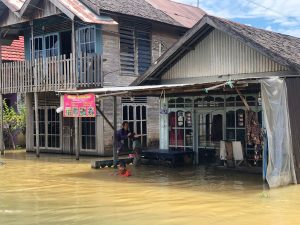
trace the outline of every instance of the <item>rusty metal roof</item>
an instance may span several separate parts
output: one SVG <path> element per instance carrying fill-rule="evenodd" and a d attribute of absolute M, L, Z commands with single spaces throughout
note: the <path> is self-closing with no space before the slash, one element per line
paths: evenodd
<path fill-rule="evenodd" d="M 116 13 L 126 15 L 138 17 L 151 20 L 182 27 L 189 28 L 191 27 L 206 14 L 203 10 L 189 5 L 178 3 L 168 0 L 80 0 L 86 5 L 96 11 L 112 13 Z"/>
<path fill-rule="evenodd" d="M 2 1 L 11 11 L 16 12 L 20 10 L 23 5 L 25 1 L 26 0 L 2 0 Z"/>
<path fill-rule="evenodd" d="M 104 17 L 96 14 L 94 12 L 79 1 L 77 0 L 59 0 L 60 3 L 66 8 L 83 21 L 89 23 L 104 24 L 108 24 L 112 25 L 113 24 L 117 24 L 117 22 L 108 17 Z"/>
<path fill-rule="evenodd" d="M 172 18 L 185 27 L 190 28 L 194 26 L 206 13 L 206 12 L 199 8 L 184 4 L 176 2 L 169 0 L 145 0 L 149 3 L 156 8 L 162 11 Z"/>

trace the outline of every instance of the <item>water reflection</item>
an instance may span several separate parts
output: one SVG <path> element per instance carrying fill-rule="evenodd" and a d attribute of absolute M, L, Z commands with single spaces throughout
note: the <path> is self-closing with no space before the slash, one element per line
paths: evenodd
<path fill-rule="evenodd" d="M 37 160 L 34 155 L 22 153 L 7 153 L 0 161 L 6 163 L 0 165 L 0 224 L 11 225 L 41 224 L 45 225 L 74 224 L 96 225 L 100 224 L 121 225 L 134 224 L 190 224 L 260 224 L 264 223 L 277 224 L 299 224 L 297 214 L 300 207 L 300 186 L 291 186 L 270 191 L 264 188 L 260 176 L 218 171 L 208 167 L 190 168 L 181 168 L 177 169 L 153 166 L 143 166 L 137 169 L 130 167 L 134 176 L 127 178 L 116 176 L 114 170 L 109 168 L 94 170 L 90 169 L 90 159 L 84 158 L 77 163 L 72 156 L 43 156 Z"/>

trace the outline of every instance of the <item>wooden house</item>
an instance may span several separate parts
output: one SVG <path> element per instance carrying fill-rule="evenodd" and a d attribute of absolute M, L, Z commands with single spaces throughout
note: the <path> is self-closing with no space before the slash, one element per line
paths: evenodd
<path fill-rule="evenodd" d="M 76 148 L 80 148 L 80 154 L 93 155 L 104 155 L 111 154 L 113 132 L 98 114 L 96 118 L 87 118 L 77 119 L 65 118 L 55 110 L 60 107 L 60 98 L 55 92 L 61 90 L 75 90 L 85 88 L 95 88 L 111 86 L 127 86 L 146 71 L 151 64 L 170 47 L 191 27 L 206 13 L 200 9 L 166 0 L 124 0 L 120 1 L 108 0 L 7 0 L 0 2 L 0 45 L 8 45 L 20 35 L 24 36 L 25 61 L 0 64 L 0 101 L 4 94 L 19 93 L 24 93 L 27 112 L 26 129 L 26 151 L 48 152 L 74 154 Z M 129 98 L 125 96 L 117 99 L 120 103 L 118 118 L 118 125 L 123 121 L 128 121 L 132 130 L 141 135 L 144 146 L 158 142 L 158 127 L 151 122 L 157 120 L 157 99 L 148 98 Z M 103 99 L 100 106 L 106 113 L 112 111 L 112 105 L 110 100 Z"/>
<path fill-rule="evenodd" d="M 264 174 L 272 187 L 300 182 L 299 124 L 300 70 L 300 38 L 255 28 L 224 19 L 206 15 L 153 65 L 149 68 L 145 74 L 135 80 L 131 86 L 142 85 L 173 85 L 173 90 L 168 90 L 165 94 L 166 98 L 161 98 L 160 131 L 160 149 L 172 149 L 184 151 L 195 151 L 197 164 L 206 155 L 213 151 L 220 153 L 221 141 L 241 141 L 244 151 L 244 157 L 248 160 L 258 160 L 263 159 L 265 164 Z M 250 110 L 255 114 L 261 127 L 265 128 L 264 150 L 254 157 L 255 151 L 254 146 L 249 144 L 247 114 Z M 181 85 L 189 85 L 185 87 Z"/>

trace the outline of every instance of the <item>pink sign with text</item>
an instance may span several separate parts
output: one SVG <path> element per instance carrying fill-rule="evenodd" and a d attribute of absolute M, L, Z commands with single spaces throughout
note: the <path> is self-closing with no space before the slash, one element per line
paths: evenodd
<path fill-rule="evenodd" d="M 64 117 L 96 117 L 96 113 L 95 94 L 74 95 L 73 95 L 64 94 L 64 111 L 63 113 Z"/>

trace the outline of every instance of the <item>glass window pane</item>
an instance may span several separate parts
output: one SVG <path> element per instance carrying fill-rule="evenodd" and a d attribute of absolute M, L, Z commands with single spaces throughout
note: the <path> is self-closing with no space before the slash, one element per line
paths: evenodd
<path fill-rule="evenodd" d="M 240 109 L 241 110 L 237 110 L 236 113 L 236 127 L 243 128 L 241 127 L 245 127 L 245 111 Z"/>
<path fill-rule="evenodd" d="M 123 106 L 123 119 L 124 121 L 128 120 L 128 106 Z"/>
<path fill-rule="evenodd" d="M 229 140 L 235 140 L 235 129 L 227 129 L 226 132 L 226 139 Z"/>
<path fill-rule="evenodd" d="M 141 120 L 141 106 L 137 106 L 136 109 L 136 120 Z"/>
<path fill-rule="evenodd" d="M 234 129 L 235 125 L 235 112 L 233 111 L 228 111 L 230 112 L 226 112 L 226 126 L 229 127 L 233 127 Z"/>
<path fill-rule="evenodd" d="M 133 115 L 134 112 L 133 111 L 133 106 L 129 106 L 129 120 L 133 120 L 134 113 Z"/>
<path fill-rule="evenodd" d="M 143 134 L 147 134 L 147 125 L 145 120 L 143 123 L 142 121 L 142 132 Z"/>
<path fill-rule="evenodd" d="M 142 106 L 142 120 L 146 120 L 146 106 Z"/>

